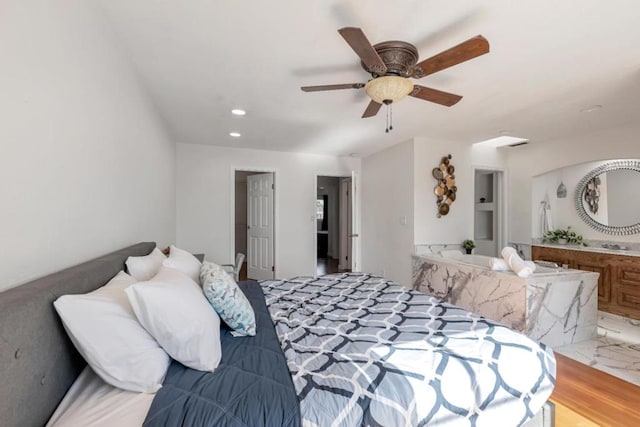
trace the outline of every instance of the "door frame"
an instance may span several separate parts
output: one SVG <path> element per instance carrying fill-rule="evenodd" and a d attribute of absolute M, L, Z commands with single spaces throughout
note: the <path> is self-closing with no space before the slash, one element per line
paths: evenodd
<path fill-rule="evenodd" d="M 230 222 L 229 231 L 230 235 L 229 264 L 235 264 L 235 184 L 235 172 L 273 173 L 274 177 L 274 202 L 273 206 L 274 212 L 274 236 L 273 240 L 274 278 L 278 277 L 279 259 L 277 248 L 278 248 L 278 238 L 277 238 L 279 219 L 279 192 L 277 191 L 279 187 L 279 174 L 277 168 L 256 167 L 254 166 L 249 167 L 231 166 L 230 175 L 231 179 L 230 190 Z"/>
<path fill-rule="evenodd" d="M 318 177 L 322 176 L 338 178 L 352 178 L 352 171 L 340 173 L 341 172 L 330 172 L 326 173 L 318 171 L 315 171 L 313 181 L 313 198 L 312 202 L 313 210 L 313 251 L 313 271 L 314 277 L 317 277 L 317 230 L 316 207 L 316 202 L 318 194 L 317 190 L 318 186 Z M 356 256 L 352 245 L 352 259 L 350 262 L 353 268 L 353 263 Z M 355 215 L 354 203 L 352 194 L 352 216 Z M 352 233 L 356 233 L 354 230 Z"/>
<path fill-rule="evenodd" d="M 475 236 L 475 187 L 476 171 L 480 170 L 496 172 L 499 172 L 501 176 L 501 180 L 497 184 L 497 193 L 499 194 L 501 206 L 499 208 L 498 212 L 501 222 L 502 227 L 498 227 L 498 235 L 497 239 L 498 251 L 508 245 L 509 241 L 508 230 L 509 230 L 508 223 L 508 173 L 507 168 L 495 166 L 473 165 L 472 168 L 472 183 L 473 193 L 471 214 L 470 219 L 470 223 L 473 224 L 472 236 Z"/>
<path fill-rule="evenodd" d="M 338 268 L 349 266 L 350 271 L 353 267 L 352 261 L 354 256 L 353 239 L 354 238 L 350 237 L 353 233 L 353 213 L 354 209 L 352 189 L 353 189 L 353 178 L 339 178 L 338 185 L 338 196 L 340 201 L 339 208 L 339 235 L 338 254 L 339 258 L 338 263 Z M 347 261 L 344 265 L 342 260 L 343 250 L 346 251 L 346 258 Z M 343 218 L 343 209 L 346 208 L 346 218 Z M 347 184 L 347 196 L 344 195 L 344 189 Z M 343 249 L 343 237 L 346 241 L 346 247 Z M 349 213 L 349 203 L 351 206 L 351 210 Z M 342 235 L 343 229 L 346 234 Z M 346 220 L 344 225 L 342 219 Z"/>

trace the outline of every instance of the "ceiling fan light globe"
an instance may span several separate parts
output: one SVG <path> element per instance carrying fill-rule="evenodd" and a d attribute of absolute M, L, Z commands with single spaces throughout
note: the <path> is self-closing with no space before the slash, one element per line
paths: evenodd
<path fill-rule="evenodd" d="M 414 87 L 412 81 L 404 77 L 394 76 L 382 76 L 369 81 L 365 86 L 365 90 L 368 96 L 374 101 L 380 104 L 384 103 L 384 101 L 389 100 L 392 102 L 396 102 L 402 99 L 411 93 Z"/>

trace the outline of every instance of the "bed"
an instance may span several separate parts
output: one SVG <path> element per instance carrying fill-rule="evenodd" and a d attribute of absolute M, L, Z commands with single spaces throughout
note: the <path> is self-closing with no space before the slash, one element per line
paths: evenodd
<path fill-rule="evenodd" d="M 122 391 L 105 384 L 91 372 L 68 339 L 51 304 L 58 296 L 69 293 L 86 293 L 101 286 L 123 268 L 126 257 L 149 254 L 155 243 L 141 243 L 1 293 L 0 298 L 0 379 L 3 385 L 0 397 L 0 418 L 6 426 L 41 426 L 51 418 L 51 425 L 65 425 L 65 415 L 74 412 L 83 416 L 83 424 L 103 422 L 113 416 L 111 425 L 267 425 L 271 426 L 430 425 L 523 425 L 539 412 L 552 390 L 555 379 L 555 360 L 551 350 L 503 326 L 375 276 L 357 273 L 240 284 L 256 312 L 257 336 L 237 338 L 223 331 L 221 335 L 223 354 L 222 367 L 207 375 L 172 362 L 162 388 L 155 396 Z"/>

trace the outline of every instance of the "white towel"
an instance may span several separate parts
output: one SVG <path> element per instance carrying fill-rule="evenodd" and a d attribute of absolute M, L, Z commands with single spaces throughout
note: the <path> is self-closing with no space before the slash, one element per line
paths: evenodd
<path fill-rule="evenodd" d="M 494 271 L 506 271 L 510 270 L 509 266 L 504 259 L 493 257 L 489 259 L 489 267 Z"/>
<path fill-rule="evenodd" d="M 536 264 L 532 261 L 525 260 L 524 263 L 531 269 L 532 273 L 536 271 Z"/>
<path fill-rule="evenodd" d="M 532 268 L 531 264 L 528 264 L 518 255 L 516 250 L 512 247 L 506 247 L 502 250 L 501 254 L 504 260 L 509 266 L 519 277 L 524 278 L 529 277 L 533 272 L 536 267 Z"/>
<path fill-rule="evenodd" d="M 509 271 L 510 268 L 506 261 L 502 258 L 497 258 L 493 257 L 489 259 L 489 267 L 494 271 Z M 527 267 L 529 267 L 533 273 L 536 269 L 536 264 L 531 261 L 524 261 Z"/>
<path fill-rule="evenodd" d="M 551 211 L 550 203 L 546 200 L 547 196 L 546 196 L 544 201 L 541 202 L 540 207 L 540 217 L 541 235 L 545 235 L 549 231 L 553 230 Z"/>

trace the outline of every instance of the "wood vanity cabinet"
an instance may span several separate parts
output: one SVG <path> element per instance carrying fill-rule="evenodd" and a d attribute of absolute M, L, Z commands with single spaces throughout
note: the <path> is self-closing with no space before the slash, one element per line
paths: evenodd
<path fill-rule="evenodd" d="M 640 320 L 640 257 L 619 255 L 618 254 L 591 252 L 559 248 L 555 248 L 532 245 L 532 259 L 555 262 L 559 265 L 567 264 L 569 268 L 590 271 L 599 273 L 598 286 L 598 309 L 607 312 Z"/>

